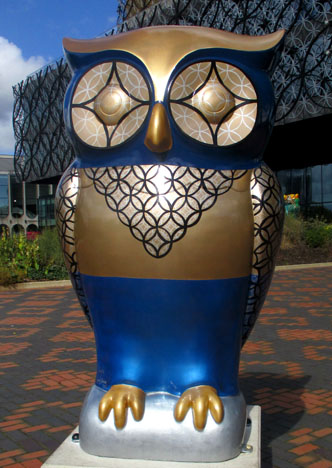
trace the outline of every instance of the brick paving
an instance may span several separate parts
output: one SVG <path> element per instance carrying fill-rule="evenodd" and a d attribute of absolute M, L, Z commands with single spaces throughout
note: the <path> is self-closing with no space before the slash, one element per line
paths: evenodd
<path fill-rule="evenodd" d="M 332 267 L 281 271 L 277 271 L 259 320 L 242 354 L 240 373 L 241 387 L 249 404 L 259 404 L 262 408 L 262 468 L 284 468 L 300 466 L 315 468 L 332 468 L 332 288 Z M 81 405 L 87 391 L 93 383 L 95 372 L 95 352 L 93 334 L 84 318 L 72 289 L 67 286 L 56 289 L 41 289 L 0 291 L 0 467 L 17 468 L 38 468 L 61 443 L 77 424 Z"/>

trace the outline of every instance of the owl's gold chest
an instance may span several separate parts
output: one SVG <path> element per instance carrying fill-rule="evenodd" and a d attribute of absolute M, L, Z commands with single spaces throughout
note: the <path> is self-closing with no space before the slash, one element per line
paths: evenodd
<path fill-rule="evenodd" d="M 123 168 L 106 168 L 79 170 L 79 189 L 75 217 L 75 246 L 79 271 L 84 274 L 99 276 L 177 279 L 219 279 L 246 276 L 250 274 L 253 245 L 253 217 L 250 190 L 251 171 L 209 171 L 190 168 L 178 168 L 170 166 L 136 166 Z"/>

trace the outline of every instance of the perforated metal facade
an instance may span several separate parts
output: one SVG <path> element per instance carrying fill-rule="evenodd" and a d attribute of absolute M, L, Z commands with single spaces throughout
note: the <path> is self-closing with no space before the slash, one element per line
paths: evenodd
<path fill-rule="evenodd" d="M 205 0 L 119 0 L 119 19 L 117 28 L 106 33 L 106 35 L 115 34 L 151 25 L 184 24 L 217 28 L 243 34 L 258 35 L 270 33 L 282 28 L 287 30 L 285 48 L 280 61 L 272 77 L 277 105 L 276 125 L 284 125 L 332 113 L 332 6 L 330 0 L 225 0 L 221 1 Z M 59 177 L 74 158 L 73 150 L 64 130 L 62 110 L 62 104 L 65 90 L 70 79 L 70 69 L 63 58 L 30 76 L 14 87 L 15 102 L 13 119 L 16 140 L 15 157 L 15 171 L 20 180 L 29 181 Z"/>

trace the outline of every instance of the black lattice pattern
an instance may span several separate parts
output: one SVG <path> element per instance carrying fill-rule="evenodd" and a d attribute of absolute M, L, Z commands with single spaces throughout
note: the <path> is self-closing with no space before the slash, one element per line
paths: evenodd
<path fill-rule="evenodd" d="M 91 327 L 92 322 L 90 313 L 81 281 L 80 273 L 78 271 L 74 232 L 75 224 L 76 204 L 77 200 L 79 180 L 78 179 L 78 173 L 77 168 L 69 167 L 62 177 L 57 190 L 55 202 L 55 210 L 58 232 L 60 238 L 66 266 L 68 270 L 73 287 L 83 311 Z"/>
<path fill-rule="evenodd" d="M 76 168 L 69 168 L 64 174 L 59 184 L 55 199 L 55 213 L 58 232 L 62 245 L 62 249 L 64 254 L 65 262 L 69 272 L 73 274 L 77 272 L 77 262 L 75 248 L 75 240 L 74 236 L 75 220 L 76 203 L 78 192 L 78 172 Z"/>
<path fill-rule="evenodd" d="M 246 174 L 246 170 L 232 171 L 210 170 L 193 168 L 162 165 L 152 166 L 132 166 L 85 169 L 85 174 L 93 181 L 96 191 L 103 196 L 109 208 L 116 213 L 120 221 L 129 228 L 132 235 L 143 244 L 146 251 L 155 258 L 162 258 L 170 252 L 174 243 L 182 239 L 189 228 L 195 225 L 200 221 L 202 213 L 214 205 L 218 197 L 228 192 L 233 187 L 233 182 Z"/>
<path fill-rule="evenodd" d="M 71 76 L 67 63 L 62 59 L 57 62 L 42 69 L 14 87 L 14 107 L 13 120 L 16 143 L 15 150 L 15 169 L 17 176 L 20 180 L 38 180 L 62 174 L 74 158 L 74 152 L 65 131 L 63 120 L 63 101 L 65 92 Z"/>
<path fill-rule="evenodd" d="M 261 310 L 271 282 L 277 253 L 280 246 L 284 216 L 284 208 L 283 199 L 279 183 L 276 177 L 266 164 L 263 165 L 253 170 L 251 182 L 251 192 L 254 220 L 254 244 L 251 281 L 250 281 L 248 301 L 243 323 L 243 345 L 248 338 Z"/>

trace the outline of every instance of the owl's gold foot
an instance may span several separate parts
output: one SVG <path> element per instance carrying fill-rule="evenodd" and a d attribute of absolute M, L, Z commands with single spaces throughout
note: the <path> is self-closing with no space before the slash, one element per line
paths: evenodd
<path fill-rule="evenodd" d="M 121 385 L 113 385 L 107 393 L 102 398 L 99 404 L 99 419 L 104 422 L 108 417 L 112 409 L 114 410 L 114 421 L 117 429 L 123 429 L 126 424 L 127 416 L 127 408 L 131 407 L 132 414 L 135 420 L 139 421 L 143 418 L 145 402 L 145 392 L 134 386 L 119 384 Z"/>
<path fill-rule="evenodd" d="M 208 411 L 209 409 L 214 419 L 218 423 L 222 422 L 224 411 L 222 402 L 214 387 L 202 385 L 200 386 L 190 388 L 183 393 L 177 402 L 174 413 L 175 420 L 179 422 L 183 421 L 190 407 L 193 409 L 194 426 L 198 431 L 202 431 L 205 427 L 207 418 Z"/>

